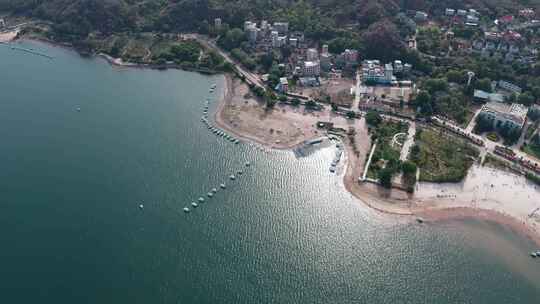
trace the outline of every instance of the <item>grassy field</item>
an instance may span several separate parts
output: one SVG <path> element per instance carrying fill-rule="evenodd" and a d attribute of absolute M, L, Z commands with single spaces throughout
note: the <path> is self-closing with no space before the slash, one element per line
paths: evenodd
<path fill-rule="evenodd" d="M 411 155 L 411 159 L 416 163 L 420 170 L 420 181 L 437 182 L 460 182 L 466 175 L 468 170 L 480 152 L 477 149 L 466 143 L 461 140 L 447 134 L 431 130 L 425 129 L 417 133 L 415 146 L 416 144 L 417 148 L 413 148 Z"/>
<path fill-rule="evenodd" d="M 530 145 L 525 146 L 523 149 L 524 152 L 538 159 L 540 159 L 540 146 L 536 145 L 528 144 Z"/>

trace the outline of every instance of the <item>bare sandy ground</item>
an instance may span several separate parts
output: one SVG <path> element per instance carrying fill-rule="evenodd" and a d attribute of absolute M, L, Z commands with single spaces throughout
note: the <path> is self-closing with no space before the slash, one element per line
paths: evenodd
<path fill-rule="evenodd" d="M 472 168 L 464 181 L 458 184 L 441 184 L 419 183 L 415 195 L 394 189 L 388 190 L 369 183 L 359 183 L 358 178 L 363 171 L 366 157 L 371 145 L 370 139 L 364 119 L 352 121 L 333 114 L 328 110 L 314 113 L 307 112 L 301 108 L 296 108 L 287 106 L 279 107 L 269 111 L 264 109 L 264 105 L 249 95 L 249 88 L 236 79 L 226 76 L 226 84 L 221 101 L 215 114 L 216 121 L 219 126 L 243 138 L 251 140 L 271 148 L 282 149 L 291 148 L 308 139 L 325 135 L 315 127 L 316 121 L 331 121 L 338 127 L 355 129 L 354 143 L 346 136 L 347 166 L 344 181 L 346 189 L 368 206 L 383 213 L 406 216 L 413 220 L 417 216 L 429 221 L 457 218 L 473 218 L 500 223 L 530 238 L 540 245 L 540 210 L 534 212 L 540 205 L 540 189 L 529 183 L 522 177 L 511 173 L 485 167 L 476 166 Z"/>
<path fill-rule="evenodd" d="M 13 40 L 17 37 L 17 35 L 19 32 L 19 30 L 12 30 L 14 31 L 4 32 L 0 33 L 0 42 L 5 43 L 5 42 L 9 42 Z"/>
<path fill-rule="evenodd" d="M 372 208 L 381 212 L 398 215 L 422 217 L 426 220 L 435 220 L 471 217 L 498 222 L 528 236 L 540 244 L 540 211 L 534 212 L 540 205 L 540 190 L 530 184 L 522 177 L 505 172 L 483 167 L 473 167 L 464 182 L 457 184 L 438 184 L 420 183 L 414 195 L 397 190 L 388 190 L 369 183 L 358 183 L 358 176 L 363 172 L 365 160 L 371 144 L 364 119 L 350 121 L 325 111 L 312 113 L 290 107 L 277 108 L 270 111 L 265 110 L 262 104 L 248 95 L 249 89 L 239 81 L 226 77 L 227 84 L 216 114 L 216 121 L 222 127 L 242 137 L 272 148 L 283 149 L 291 148 L 310 138 L 324 135 L 314 127 L 316 122 L 321 120 L 334 122 L 336 126 L 346 128 L 353 127 L 356 131 L 354 145 L 348 138 L 344 139 L 347 150 L 347 169 L 344 178 L 344 183 L 347 190 L 364 203 Z"/>

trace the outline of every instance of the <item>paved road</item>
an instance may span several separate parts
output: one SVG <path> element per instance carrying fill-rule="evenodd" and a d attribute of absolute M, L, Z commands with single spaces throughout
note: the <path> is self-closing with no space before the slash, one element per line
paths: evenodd
<path fill-rule="evenodd" d="M 184 36 L 186 37 L 195 39 L 206 47 L 214 50 L 218 52 L 226 61 L 230 62 L 237 71 L 247 79 L 254 84 L 264 89 L 266 89 L 264 85 L 257 75 L 248 71 L 243 68 L 239 62 L 234 59 L 226 52 L 220 48 L 211 40 L 206 37 L 196 34 L 189 34 Z"/>
<path fill-rule="evenodd" d="M 410 122 L 409 121 L 409 126 L 407 138 L 402 147 L 400 155 L 400 160 L 403 161 L 407 160 L 409 156 L 411 147 L 413 146 L 416 133 L 416 124 L 414 121 Z"/>

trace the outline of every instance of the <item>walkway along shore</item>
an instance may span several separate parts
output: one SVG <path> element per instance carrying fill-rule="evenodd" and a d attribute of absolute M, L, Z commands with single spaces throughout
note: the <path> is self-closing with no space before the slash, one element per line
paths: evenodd
<path fill-rule="evenodd" d="M 512 208 L 512 202 L 472 202 L 443 199 L 432 197 L 418 198 L 413 195 L 397 190 L 389 191 L 371 183 L 359 183 L 358 178 L 363 171 L 366 152 L 355 155 L 350 140 L 344 140 L 347 165 L 344 177 L 345 188 L 355 197 L 372 209 L 383 213 L 401 216 L 420 216 L 427 220 L 439 220 L 470 217 L 497 222 L 527 236 L 540 246 L 540 218 L 524 216 Z M 257 126 L 249 125 L 239 130 L 239 125 L 231 124 L 223 114 L 234 98 L 238 98 L 234 91 L 238 88 L 233 83 L 231 75 L 225 73 L 225 82 L 214 117 L 216 125 L 242 139 L 252 141 L 271 148 L 287 150 L 292 149 L 307 140 L 322 136 L 313 127 L 318 118 L 316 113 L 302 113 L 274 110 L 264 114 L 268 118 L 275 118 L 273 123 L 295 125 L 300 130 L 292 140 L 279 142 L 270 141 L 253 133 Z M 112 65 L 118 65 L 124 67 L 147 68 L 160 68 L 155 66 L 120 63 L 113 58 L 105 55 L 98 55 L 104 58 Z M 239 121 L 260 122 L 261 118 L 250 113 L 238 111 Z M 57 46 L 66 47 L 49 41 L 39 41 Z M 366 132 L 359 137 L 369 138 Z M 292 118 L 288 122 L 282 118 Z M 259 108 L 264 107 L 260 103 Z M 354 124 L 359 123 L 357 119 Z"/>
<path fill-rule="evenodd" d="M 496 201 L 489 199 L 476 200 L 470 198 L 474 191 L 470 191 L 461 198 L 459 194 L 455 196 L 446 198 L 442 196 L 422 194 L 411 194 L 396 189 L 388 190 L 371 183 L 359 183 L 358 179 L 364 170 L 364 165 L 369 149 L 358 155 L 354 153 L 350 140 L 344 140 L 347 154 L 347 168 L 343 178 L 346 189 L 355 197 L 369 207 L 383 213 L 401 216 L 415 217 L 421 217 L 427 221 L 438 221 L 450 219 L 473 218 L 496 222 L 510 228 L 520 234 L 527 236 L 540 246 L 540 217 L 529 217 L 530 211 L 540 206 L 540 199 L 535 208 L 534 202 L 522 202 L 522 206 L 517 205 L 515 201 Z M 245 125 L 250 123 L 254 124 L 258 121 L 262 126 L 267 122 L 260 119 L 254 118 L 254 113 L 240 111 L 243 104 L 240 100 L 244 97 L 234 91 L 244 84 L 235 83 L 231 75 L 225 75 L 225 84 L 220 96 L 218 106 L 214 116 L 217 125 L 238 137 L 256 142 L 273 149 L 292 149 L 307 140 L 321 136 L 321 134 L 306 133 L 292 141 L 277 143 L 261 137 L 256 125 Z M 290 108 L 265 113 L 265 120 L 274 115 L 289 117 L 294 125 L 306 125 L 318 119 L 314 114 L 299 115 Z M 360 135 L 365 140 L 369 140 L 369 135 L 365 133 Z M 229 118 L 231 109 L 234 109 L 234 120 Z M 509 191 L 504 189 L 492 189 L 488 191 Z M 355 122 L 355 127 L 362 124 L 363 118 L 359 122 Z M 439 185 L 443 192 L 446 185 Z M 497 171 L 501 174 L 512 174 L 501 171 Z M 537 197 L 540 197 L 540 191 L 536 190 Z M 258 107 L 264 107 L 261 102 Z M 357 132 L 363 128 L 358 127 Z"/>

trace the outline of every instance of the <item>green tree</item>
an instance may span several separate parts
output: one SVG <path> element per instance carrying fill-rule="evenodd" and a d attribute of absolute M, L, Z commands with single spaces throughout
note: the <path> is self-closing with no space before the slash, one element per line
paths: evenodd
<path fill-rule="evenodd" d="M 404 174 L 409 175 L 415 174 L 417 170 L 417 167 L 415 163 L 411 161 L 406 161 L 402 163 L 402 170 Z"/>
<path fill-rule="evenodd" d="M 517 102 L 526 106 L 529 106 L 533 104 L 535 99 L 529 92 L 527 92 L 520 94 L 518 97 Z"/>
<path fill-rule="evenodd" d="M 234 28 L 234 29 L 227 31 L 225 35 L 221 36 L 218 41 L 218 44 L 222 47 L 227 50 L 231 50 L 235 48 L 239 48 L 241 46 L 242 42 L 246 41 L 246 36 L 244 32 L 240 29 L 238 28 Z"/>
<path fill-rule="evenodd" d="M 387 188 L 391 188 L 392 184 L 393 171 L 390 169 L 387 168 L 380 170 L 378 175 L 380 184 L 384 187 Z"/>
<path fill-rule="evenodd" d="M 375 111 L 370 111 L 372 110 L 368 111 L 365 118 L 366 118 L 366 122 L 370 125 L 376 127 L 382 122 L 382 117 Z"/>
<path fill-rule="evenodd" d="M 482 91 L 490 92 L 492 91 L 491 86 L 491 80 L 487 78 L 484 78 L 476 80 L 475 84 L 475 88 L 479 90 L 484 90 Z"/>

